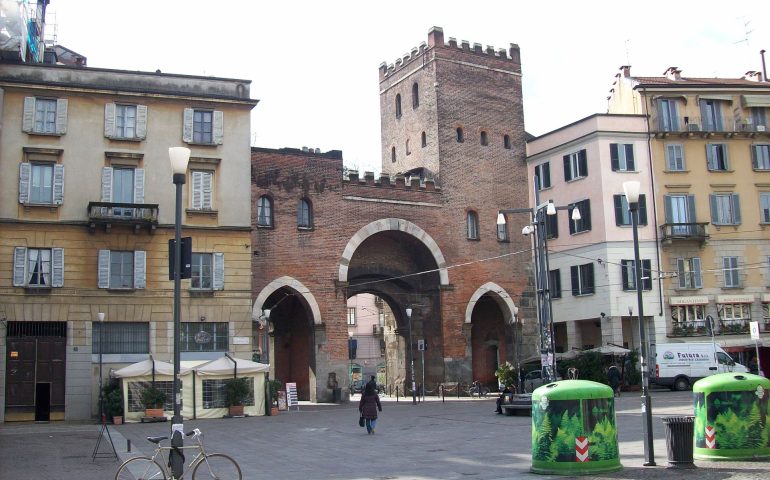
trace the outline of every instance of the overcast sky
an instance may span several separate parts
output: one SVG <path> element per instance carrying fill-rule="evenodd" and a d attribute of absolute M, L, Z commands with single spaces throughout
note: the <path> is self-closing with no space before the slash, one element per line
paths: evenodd
<path fill-rule="evenodd" d="M 739 77 L 748 70 L 761 70 L 760 49 L 770 50 L 770 1 L 671 1 L 617 2 L 541 1 L 528 3 L 517 1 L 369 1 L 301 0 L 264 1 L 132 0 L 51 0 L 47 22 L 56 24 L 57 42 L 87 57 L 89 67 L 96 67 L 251 79 L 251 97 L 261 100 L 252 113 L 252 145 L 273 148 L 306 146 L 342 150 L 346 165 L 380 172 L 380 139 L 378 69 L 381 62 L 391 63 L 426 39 L 431 26 L 443 27 L 446 42 L 451 37 L 503 49 L 516 42 L 521 47 L 526 131 L 537 136 L 594 113 L 606 111 L 606 98 L 618 66 L 631 63 L 633 75 L 658 76 L 669 66 L 681 67 L 683 76 Z"/>

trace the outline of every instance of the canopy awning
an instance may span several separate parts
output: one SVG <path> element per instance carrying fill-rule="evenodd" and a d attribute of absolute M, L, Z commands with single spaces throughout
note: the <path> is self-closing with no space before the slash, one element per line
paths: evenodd
<path fill-rule="evenodd" d="M 743 107 L 770 107 L 770 95 L 742 95 L 741 102 Z"/>
<path fill-rule="evenodd" d="M 249 360 L 232 357 L 230 358 L 224 356 L 194 368 L 197 375 L 215 375 L 232 374 L 237 370 L 238 374 L 265 372 L 269 372 L 269 364 L 258 363 Z"/>
<path fill-rule="evenodd" d="M 113 372 L 112 371 L 112 376 L 118 378 L 135 377 L 153 375 L 153 360 L 148 359 L 143 361 L 132 364 Z M 164 375 L 173 376 L 174 372 L 173 364 L 156 360 L 154 362 L 154 375 Z M 184 375 L 190 372 L 189 368 L 180 367 L 180 374 Z"/>
<path fill-rule="evenodd" d="M 631 353 L 631 350 L 621 347 L 613 345 L 605 345 L 600 347 L 587 350 L 591 352 L 596 352 L 605 355 L 625 355 Z"/>
<path fill-rule="evenodd" d="M 704 94 L 702 95 L 698 95 L 698 100 L 714 100 L 732 102 L 733 100 L 733 95 L 715 94 Z"/>

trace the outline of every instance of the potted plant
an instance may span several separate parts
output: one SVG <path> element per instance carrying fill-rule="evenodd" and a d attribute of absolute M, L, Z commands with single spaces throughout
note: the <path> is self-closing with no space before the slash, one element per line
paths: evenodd
<path fill-rule="evenodd" d="M 111 417 L 114 424 L 119 425 L 123 423 L 123 395 L 118 385 L 108 385 L 104 387 L 104 406 L 106 414 Z"/>
<path fill-rule="evenodd" d="M 162 391 L 153 386 L 144 389 L 141 395 L 142 404 L 145 406 L 145 417 L 164 417 L 164 411 L 163 406 L 168 396 Z"/>
<path fill-rule="evenodd" d="M 279 411 L 278 408 L 278 391 L 283 387 L 283 383 L 279 380 L 270 380 L 269 383 L 270 396 L 271 408 L 271 415 L 277 415 Z"/>
<path fill-rule="evenodd" d="M 251 392 L 250 385 L 247 378 L 243 377 L 226 379 L 224 384 L 225 390 L 225 403 L 229 410 L 229 416 L 242 416 L 244 413 L 244 403 L 248 398 Z"/>

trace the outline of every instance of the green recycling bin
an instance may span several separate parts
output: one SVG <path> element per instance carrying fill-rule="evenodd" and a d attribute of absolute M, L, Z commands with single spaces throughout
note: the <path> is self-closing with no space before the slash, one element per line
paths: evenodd
<path fill-rule="evenodd" d="M 770 396 L 770 380 L 760 376 L 747 373 L 723 373 L 704 378 L 696 382 L 693 387 L 695 417 L 694 432 L 694 458 L 702 460 L 731 460 L 764 459 L 770 458 L 770 415 L 768 411 L 768 400 Z"/>
<path fill-rule="evenodd" d="M 532 394 L 532 472 L 540 474 L 578 475 L 617 471 L 622 469 L 619 457 L 613 391 L 609 386 L 595 382 L 583 380 L 564 380 L 540 386 Z"/>

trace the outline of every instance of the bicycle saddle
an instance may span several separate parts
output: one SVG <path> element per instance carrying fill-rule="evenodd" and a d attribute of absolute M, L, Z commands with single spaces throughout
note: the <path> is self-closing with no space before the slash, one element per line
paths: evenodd
<path fill-rule="evenodd" d="M 153 443 L 157 444 L 164 440 L 168 439 L 170 437 L 166 436 L 160 436 L 158 437 L 147 437 L 147 440 Z"/>

